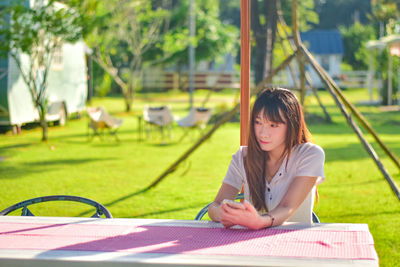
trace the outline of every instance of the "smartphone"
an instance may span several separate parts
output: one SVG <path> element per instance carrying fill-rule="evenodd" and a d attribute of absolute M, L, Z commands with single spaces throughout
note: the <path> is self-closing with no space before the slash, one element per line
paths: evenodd
<path fill-rule="evenodd" d="M 228 199 L 224 199 L 222 202 L 222 203 L 226 203 L 229 207 L 237 209 L 245 209 L 244 205 L 242 204 L 244 203 L 237 202 L 233 200 Z"/>

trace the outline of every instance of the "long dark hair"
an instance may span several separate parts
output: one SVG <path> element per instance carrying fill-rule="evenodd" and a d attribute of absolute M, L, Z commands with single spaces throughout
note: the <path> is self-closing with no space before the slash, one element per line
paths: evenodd
<path fill-rule="evenodd" d="M 261 149 L 255 135 L 254 128 L 255 119 L 260 112 L 263 112 L 264 117 L 271 121 L 278 123 L 287 123 L 287 130 L 285 144 L 285 150 L 281 156 L 290 155 L 292 149 L 295 145 L 311 141 L 311 135 L 306 125 L 301 106 L 296 96 L 289 90 L 281 88 L 269 88 L 262 91 L 257 98 L 252 109 L 250 123 L 247 155 L 245 161 L 247 179 L 249 187 L 250 195 L 252 202 L 257 210 L 263 210 L 267 211 L 265 200 L 266 176 L 266 162 L 269 156 L 267 152 Z"/>

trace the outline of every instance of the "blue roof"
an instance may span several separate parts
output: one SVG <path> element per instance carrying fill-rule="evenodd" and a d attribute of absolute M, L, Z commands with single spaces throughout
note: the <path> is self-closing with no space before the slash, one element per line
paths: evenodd
<path fill-rule="evenodd" d="M 343 54 L 344 52 L 343 46 L 343 42 L 341 34 L 338 30 L 313 30 L 311 31 L 299 33 L 303 42 L 309 50 L 311 52 L 315 54 Z"/>

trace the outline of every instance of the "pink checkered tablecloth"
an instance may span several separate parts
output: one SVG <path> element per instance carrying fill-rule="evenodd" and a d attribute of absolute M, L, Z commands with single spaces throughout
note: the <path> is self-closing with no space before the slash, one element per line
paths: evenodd
<path fill-rule="evenodd" d="M 210 255 L 217 255 L 291 257 L 361 260 L 377 259 L 373 238 L 368 231 L 348 231 L 308 229 L 289 229 L 273 228 L 255 231 L 244 229 L 204 228 L 200 227 L 143 225 L 79 224 L 30 223 L 0 222 L 0 249 L 46 250 L 91 251 L 145 253 L 187 254 Z"/>

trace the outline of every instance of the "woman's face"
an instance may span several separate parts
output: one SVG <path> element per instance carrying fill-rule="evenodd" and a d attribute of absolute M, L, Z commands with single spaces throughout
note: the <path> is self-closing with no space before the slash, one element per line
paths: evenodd
<path fill-rule="evenodd" d="M 267 119 L 264 115 L 263 109 L 255 118 L 254 123 L 254 130 L 257 141 L 260 147 L 263 151 L 272 152 L 283 153 L 285 147 L 285 143 L 287 128 L 287 123 L 282 123 L 274 122 Z"/>

